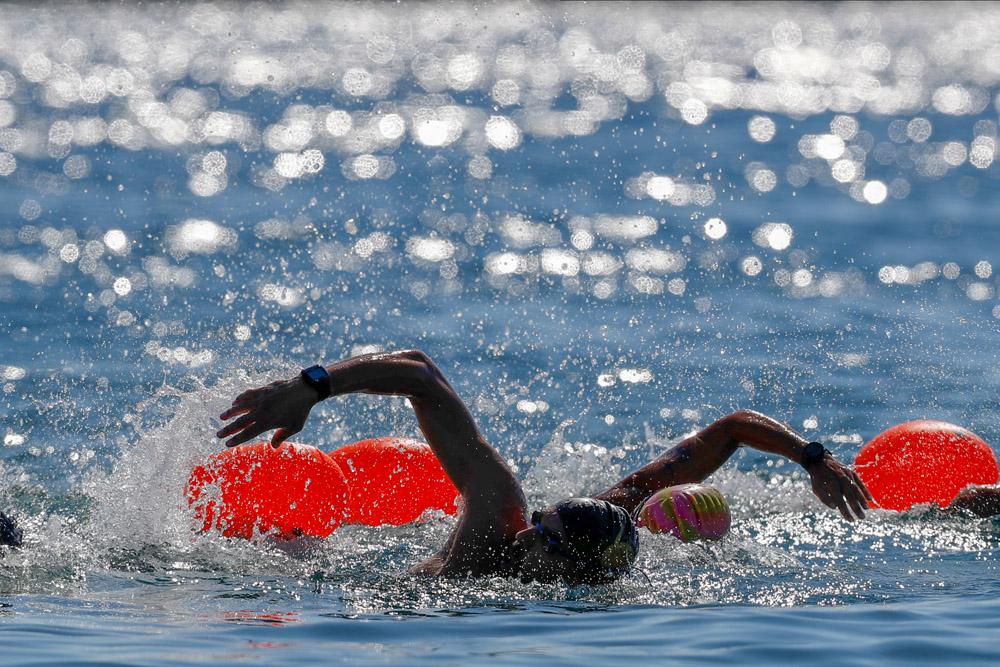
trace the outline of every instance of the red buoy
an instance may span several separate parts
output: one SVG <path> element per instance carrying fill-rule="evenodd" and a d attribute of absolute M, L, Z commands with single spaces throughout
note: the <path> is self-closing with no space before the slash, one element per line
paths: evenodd
<path fill-rule="evenodd" d="M 988 444 L 969 430 L 946 422 L 934 420 L 917 420 L 895 426 L 876 436 L 861 449 L 855 461 L 855 468 L 881 508 L 904 511 L 915 505 L 934 502 L 943 507 L 948 505 L 964 487 L 970 484 L 996 484 L 1000 475 L 996 457 Z"/>
<path fill-rule="evenodd" d="M 351 487 L 350 507 L 346 522 L 374 526 L 386 524 L 400 525 L 414 521 L 427 509 L 437 509 L 453 515 L 457 512 L 458 491 L 427 444 L 414 439 L 393 437 L 381 437 L 350 444 L 330 452 L 330 456 L 338 463 L 348 479 Z"/>
<path fill-rule="evenodd" d="M 346 516 L 351 490 L 343 471 L 328 455 L 311 446 L 286 443 L 276 450 L 267 443 L 256 443 L 225 450 L 211 456 L 204 465 L 195 466 L 190 475 L 185 493 L 205 531 L 215 528 L 227 537 L 251 538 L 255 533 L 274 533 L 285 539 L 301 536 L 328 537 Z"/>

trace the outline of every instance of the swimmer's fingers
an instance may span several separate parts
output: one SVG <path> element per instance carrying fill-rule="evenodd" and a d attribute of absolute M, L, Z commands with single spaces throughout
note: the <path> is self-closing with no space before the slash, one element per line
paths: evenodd
<path fill-rule="evenodd" d="M 847 502 L 843 495 L 833 495 L 832 493 L 824 497 L 820 497 L 821 502 L 831 509 L 838 510 L 846 521 L 853 521 L 854 517 L 850 512 Z"/>
<path fill-rule="evenodd" d="M 863 495 L 852 479 L 845 479 L 842 483 L 844 487 L 844 496 L 854 516 L 858 519 L 864 519 L 864 509 L 867 505 Z"/>
<path fill-rule="evenodd" d="M 221 415 L 222 419 L 238 418 L 221 429 L 216 436 L 221 438 L 232 436 L 225 444 L 229 447 L 234 447 L 273 429 L 278 429 L 271 439 L 272 446 L 276 448 L 289 437 L 300 431 L 303 427 L 311 409 L 317 401 L 316 392 L 297 377 L 291 380 L 277 381 L 265 386 L 245 392 L 236 399 L 231 407 Z"/>
<path fill-rule="evenodd" d="M 259 399 L 265 388 L 258 388 L 245 391 L 234 399 L 230 407 L 220 415 L 220 419 L 225 420 L 251 411 L 259 401 Z"/>
<path fill-rule="evenodd" d="M 824 496 L 819 497 L 827 506 L 838 510 L 847 521 L 864 518 L 865 499 L 852 478 L 848 475 L 834 477 L 824 488 Z"/>
<path fill-rule="evenodd" d="M 839 511 L 845 520 L 849 521 L 853 521 L 854 517 L 850 512 L 843 488 L 838 478 L 828 479 L 821 487 L 822 494 L 816 493 L 820 500 L 828 507 Z"/>
<path fill-rule="evenodd" d="M 854 490 L 859 496 L 864 508 L 867 509 L 871 507 L 875 502 L 860 476 L 852 470 L 850 473 Z"/>
<path fill-rule="evenodd" d="M 813 490 L 814 494 L 823 504 L 832 509 L 837 509 L 837 502 L 831 487 L 827 482 L 817 482 L 813 484 Z"/>
<path fill-rule="evenodd" d="M 866 506 L 869 507 L 877 503 L 876 501 L 863 481 L 857 471 L 851 470 L 851 473 L 857 485 L 861 490 L 866 500 Z"/>
<path fill-rule="evenodd" d="M 256 398 L 263 392 L 266 387 L 259 387 L 261 388 L 256 388 L 245 391 L 236 397 L 233 401 L 233 406 L 237 406 L 245 404 Z"/>
<path fill-rule="evenodd" d="M 227 420 L 231 418 L 251 411 L 253 407 L 246 405 L 242 405 L 238 406 L 234 405 L 220 415 L 220 419 Z"/>
<path fill-rule="evenodd" d="M 225 426 L 217 432 L 216 437 L 223 438 L 245 429 L 256 421 L 256 416 L 252 414 L 245 414 L 245 415 Z"/>
<path fill-rule="evenodd" d="M 854 516 L 850 512 L 848 505 L 844 497 L 842 496 L 836 501 L 836 507 L 840 512 L 846 521 L 854 521 Z"/>
<path fill-rule="evenodd" d="M 853 521 L 854 517 L 850 512 L 845 494 L 845 490 L 837 478 L 814 481 L 813 490 L 815 495 L 823 504 L 832 509 L 838 510 L 846 520 Z"/>
<path fill-rule="evenodd" d="M 230 448 L 246 442 L 249 440 L 258 436 L 266 431 L 270 430 L 274 426 L 263 426 L 258 423 L 255 423 L 244 430 L 240 433 L 226 441 L 225 445 Z"/>
<path fill-rule="evenodd" d="M 283 381 L 278 380 L 263 386 L 247 390 L 236 397 L 233 402 L 233 405 L 241 405 L 252 402 L 263 396 L 263 395 L 280 387 L 287 383 Z"/>
<path fill-rule="evenodd" d="M 278 428 L 275 432 L 271 439 L 271 446 L 276 449 L 280 447 L 287 439 L 301 430 L 300 428 L 293 429 L 289 428 Z"/>
<path fill-rule="evenodd" d="M 813 467 L 810 472 L 814 493 L 828 507 L 839 510 L 846 520 L 864 519 L 864 510 L 869 507 L 869 502 L 874 502 L 859 475 L 852 469 L 842 464 L 831 456 L 827 456 L 822 463 Z"/>

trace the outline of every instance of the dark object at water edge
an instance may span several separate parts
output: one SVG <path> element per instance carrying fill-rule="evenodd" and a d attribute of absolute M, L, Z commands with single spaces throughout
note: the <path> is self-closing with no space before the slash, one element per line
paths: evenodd
<path fill-rule="evenodd" d="M 22 544 L 23 535 L 21 529 L 17 526 L 16 522 L 0 511 L 0 546 L 8 546 L 14 548 L 19 548 Z"/>

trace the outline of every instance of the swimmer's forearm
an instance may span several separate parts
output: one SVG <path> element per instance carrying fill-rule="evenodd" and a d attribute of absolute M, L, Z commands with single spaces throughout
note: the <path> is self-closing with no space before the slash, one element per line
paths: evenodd
<path fill-rule="evenodd" d="M 328 366 L 331 395 L 366 393 L 407 396 L 414 410 L 421 428 L 452 481 L 462 490 L 461 481 L 472 478 L 480 470 L 509 472 L 496 453 L 481 437 L 467 408 L 428 356 L 416 350 L 354 357 Z M 219 438 L 229 437 L 225 445 L 235 446 L 273 429 L 272 445 L 277 447 L 289 437 L 301 431 L 310 412 L 318 400 L 317 392 L 300 377 L 296 377 L 246 391 L 235 398 L 232 406 L 220 415 L 221 420 L 235 419 L 217 432 Z"/>
<path fill-rule="evenodd" d="M 758 450 L 782 456 L 797 463 L 801 462 L 803 453 L 808 441 L 785 424 L 757 412 L 745 410 L 740 411 L 720 420 L 731 438 L 738 444 L 746 445 Z"/>
<path fill-rule="evenodd" d="M 679 475 L 685 479 L 681 483 L 702 481 L 724 464 L 742 444 L 757 450 L 782 456 L 796 462 L 800 461 L 807 441 L 786 425 L 758 412 L 743 410 L 731 414 L 718 420 L 682 442 L 675 448 L 652 463 L 653 478 L 649 482 L 654 484 L 660 481 L 655 473 Z"/>
<path fill-rule="evenodd" d="M 325 367 L 330 377 L 331 397 L 353 393 L 368 393 L 384 395 L 399 395 L 413 398 L 428 395 L 434 383 L 444 381 L 434 367 L 423 353 L 416 351 L 404 351 L 363 355 L 337 362 Z"/>

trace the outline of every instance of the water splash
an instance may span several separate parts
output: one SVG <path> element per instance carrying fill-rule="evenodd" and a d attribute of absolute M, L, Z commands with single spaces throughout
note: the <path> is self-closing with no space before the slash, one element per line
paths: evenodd
<path fill-rule="evenodd" d="M 747 401 L 794 421 L 815 414 L 846 423 L 828 434 L 846 460 L 875 424 L 930 409 L 995 435 L 996 350 L 996 259 L 987 257 L 993 230 L 981 220 L 995 166 L 996 9 L 988 6 L 799 5 L 713 7 L 637 5 L 628 10 L 510 3 L 480 7 L 366 7 L 292 2 L 279 7 L 235 5 L 0 7 L 0 177 L 12 219 L 0 226 L 0 301 L 3 305 L 1 499 L 23 519 L 29 545 L 0 564 L 3 589 L 128 598 L 132 587 L 215 598 L 290 604 L 311 593 L 346 615 L 584 600 L 610 604 L 826 604 L 907 599 L 948 583 L 967 593 L 975 584 L 961 564 L 981 565 L 997 552 L 996 525 L 953 517 L 880 515 L 850 530 L 809 495 L 802 475 L 749 458 L 713 478 L 734 504 L 736 529 L 719 545 L 682 545 L 655 536 L 644 541 L 639 575 L 611 589 L 526 588 L 510 581 L 428 581 L 407 576 L 407 567 L 434 552 L 453 525 L 450 518 L 397 529 L 343 528 L 328 542 L 287 548 L 194 534 L 180 492 L 192 461 L 215 450 L 210 420 L 233 394 L 306 363 L 397 346 L 432 347 L 538 504 L 602 488 L 716 412 Z M 327 447 L 368 435 L 416 432 L 402 402 L 359 399 L 318 411 L 313 443 Z M 234 371 L 232 358 L 251 359 L 268 373 Z"/>

